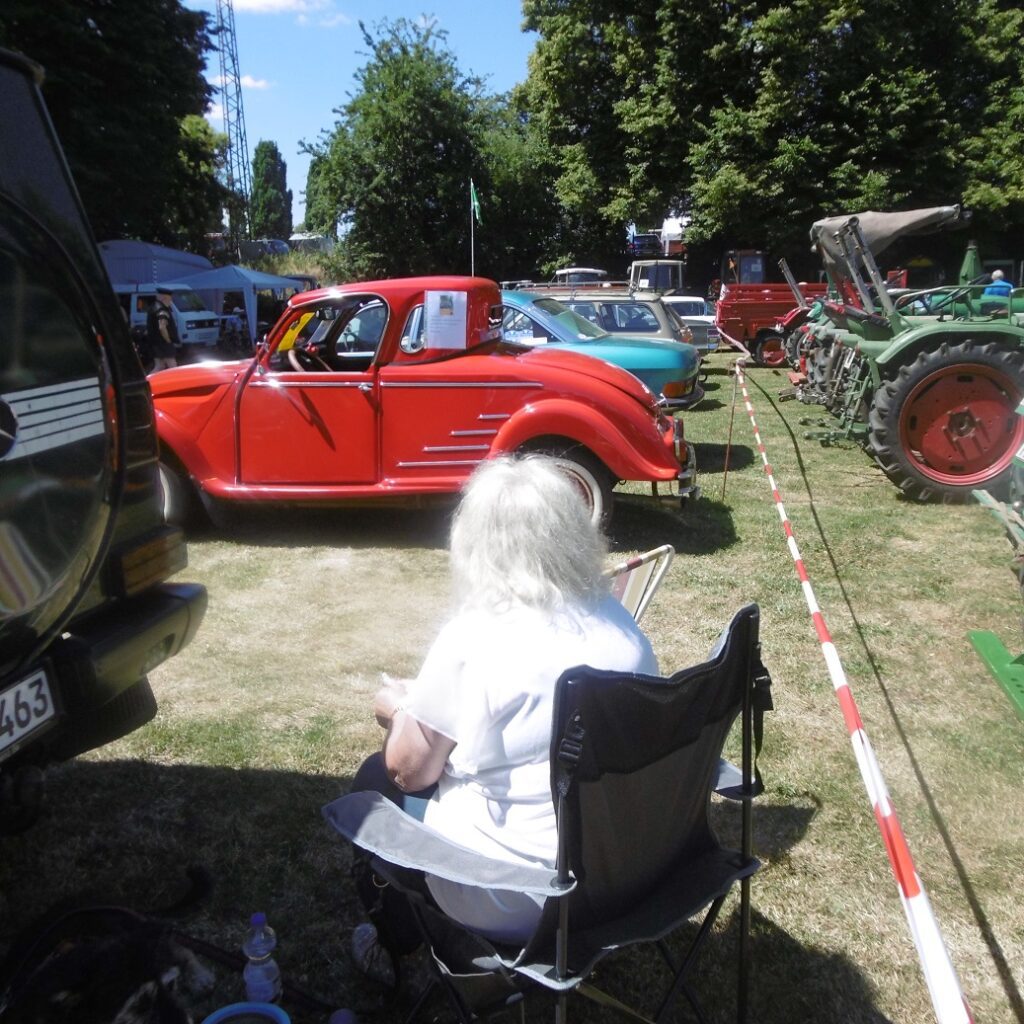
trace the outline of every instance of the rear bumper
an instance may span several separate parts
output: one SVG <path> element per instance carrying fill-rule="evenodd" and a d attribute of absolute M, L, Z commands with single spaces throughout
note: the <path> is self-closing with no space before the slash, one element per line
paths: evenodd
<path fill-rule="evenodd" d="M 124 735 L 151 719 L 156 709 L 145 674 L 191 642 L 208 606 L 206 589 L 198 584 L 163 584 L 152 587 L 136 598 L 123 599 L 71 623 L 68 631 L 48 648 L 34 665 L 26 666 L 9 679 L 0 680 L 0 691 L 35 672 L 45 673 L 56 712 L 0 752 L 0 762 L 12 761 L 41 765 L 55 759 L 59 761 Z"/>
<path fill-rule="evenodd" d="M 77 698 L 93 705 L 106 703 L 191 642 L 205 614 L 207 603 L 206 587 L 189 583 L 165 583 L 151 588 L 134 599 L 116 602 L 110 609 L 103 609 L 80 625 L 73 621 L 70 631 L 48 652 L 60 675 L 62 666 L 70 667 L 79 684 Z"/>

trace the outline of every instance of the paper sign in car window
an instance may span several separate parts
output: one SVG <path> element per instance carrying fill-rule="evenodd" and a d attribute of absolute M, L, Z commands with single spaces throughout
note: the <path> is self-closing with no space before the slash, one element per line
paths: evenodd
<path fill-rule="evenodd" d="M 425 291 L 426 349 L 465 349 L 467 344 L 467 293 L 463 291 Z"/>

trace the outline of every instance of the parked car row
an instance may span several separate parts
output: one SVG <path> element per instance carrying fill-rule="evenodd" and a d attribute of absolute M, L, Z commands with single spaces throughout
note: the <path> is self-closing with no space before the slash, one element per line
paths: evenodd
<path fill-rule="evenodd" d="M 532 346 L 542 344 L 550 348 L 563 348 L 604 359 L 628 370 L 641 380 L 672 409 L 689 409 L 703 398 L 704 393 L 698 382 L 700 356 L 678 325 L 671 324 L 667 311 L 657 309 L 655 304 L 613 299 L 597 303 L 569 298 L 564 302 L 546 295 L 506 290 L 501 293 L 504 309 L 503 331 L 505 339 Z M 639 318 L 644 323 L 640 330 L 626 332 L 628 322 Z M 598 306 L 603 312 L 603 317 L 595 310 Z"/>

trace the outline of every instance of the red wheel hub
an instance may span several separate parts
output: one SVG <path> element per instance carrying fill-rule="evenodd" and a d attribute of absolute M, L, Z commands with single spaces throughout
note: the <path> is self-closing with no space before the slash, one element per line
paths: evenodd
<path fill-rule="evenodd" d="M 996 476 L 1005 469 L 1024 440 L 1024 418 L 1015 413 L 1021 398 L 1020 389 L 1009 376 L 993 368 L 976 364 L 961 364 L 940 369 L 926 377 L 911 391 L 900 413 L 900 441 L 905 451 L 916 461 L 921 472 L 937 482 L 968 486 L 978 485 Z"/>
<path fill-rule="evenodd" d="M 782 340 L 778 338 L 771 338 L 764 341 L 760 348 L 760 355 L 762 363 L 767 367 L 775 367 L 784 364 L 786 360 L 786 356 Z"/>

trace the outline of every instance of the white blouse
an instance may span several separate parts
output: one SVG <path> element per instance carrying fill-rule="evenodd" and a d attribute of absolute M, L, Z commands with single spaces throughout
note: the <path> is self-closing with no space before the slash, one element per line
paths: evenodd
<path fill-rule="evenodd" d="M 658 665 L 650 644 L 623 605 L 609 595 L 593 608 L 577 608 L 553 614 L 518 606 L 503 612 L 468 611 L 457 616 L 442 628 L 404 702 L 405 712 L 456 742 L 424 818 L 428 825 L 460 845 L 499 859 L 554 867 L 557 843 L 555 813 L 550 790 L 549 754 L 554 684 L 565 669 L 582 664 L 601 669 L 658 674 Z M 539 917 L 542 900 L 521 894 L 476 889 L 429 877 L 427 886 L 446 914 L 496 941 L 519 942 L 529 937 Z"/>

